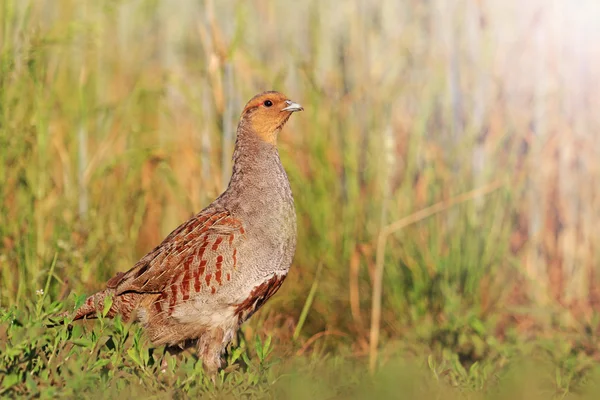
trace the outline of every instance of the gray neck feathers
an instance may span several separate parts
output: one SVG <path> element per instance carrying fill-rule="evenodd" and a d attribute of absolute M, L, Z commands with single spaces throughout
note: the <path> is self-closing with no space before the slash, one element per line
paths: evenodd
<path fill-rule="evenodd" d="M 279 218 L 287 218 L 289 213 L 294 211 L 292 193 L 287 176 L 281 162 L 276 146 L 265 142 L 247 128 L 244 120 L 238 128 L 235 148 L 233 156 L 233 171 L 228 187 L 221 197 L 233 213 L 244 215 L 251 218 L 263 215 Z"/>

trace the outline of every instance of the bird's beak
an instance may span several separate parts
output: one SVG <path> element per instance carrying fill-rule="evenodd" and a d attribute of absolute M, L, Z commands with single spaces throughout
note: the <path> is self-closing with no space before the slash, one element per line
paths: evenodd
<path fill-rule="evenodd" d="M 302 106 L 289 100 L 287 100 L 284 102 L 288 105 L 286 107 L 281 110 L 284 111 L 290 111 L 288 112 L 302 111 L 304 110 Z"/>

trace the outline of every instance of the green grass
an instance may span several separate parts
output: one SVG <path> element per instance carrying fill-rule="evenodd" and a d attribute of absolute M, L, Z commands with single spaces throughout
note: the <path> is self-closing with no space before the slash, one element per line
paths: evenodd
<path fill-rule="evenodd" d="M 541 78 L 537 43 L 511 21 L 536 15 L 534 7 L 498 9 L 500 2 L 466 3 L 447 15 L 416 1 L 342 2 L 337 8 L 320 1 L 177 1 L 178 8 L 157 0 L 74 1 L 8 1 L 0 2 L 0 397 L 126 397 L 371 398 L 596 398 L 599 392 L 598 356 L 597 269 L 598 163 L 597 118 L 594 110 L 572 104 L 571 86 L 581 84 L 578 59 L 569 52 Z M 162 349 L 151 349 L 138 326 L 104 319 L 48 329 L 45 324 L 56 311 L 70 310 L 117 272 L 127 270 L 177 225 L 212 201 L 226 185 L 232 144 L 230 135 L 245 101 L 261 90 L 279 89 L 306 108 L 293 116 L 280 137 L 280 152 L 295 194 L 300 239 L 292 270 L 281 290 L 244 326 L 227 356 L 227 366 L 214 382 L 202 374 L 201 363 L 192 353 L 169 359 L 167 371 L 160 372 Z M 386 226 L 413 215 L 412 223 L 388 235 L 382 258 L 377 258 L 377 239 Z M 545 51 L 571 51 L 570 35 L 553 35 Z M 454 198 L 499 181 L 494 191 L 454 204 Z M 541 13 L 539 29 L 549 29 L 557 15 Z M 441 210 L 425 218 L 415 213 L 433 206 Z M 599 61 L 591 56 L 584 63 L 594 72 Z M 591 104 L 600 91 L 582 90 Z M 376 331 L 377 357 L 368 346 Z M 381 267 L 381 292 L 374 284 Z M 382 315 L 374 331 L 372 315 Z M 514 47 L 498 37 L 517 39 Z"/>
<path fill-rule="evenodd" d="M 168 358 L 168 366 L 163 373 L 161 366 L 163 350 L 149 348 L 139 326 L 123 323 L 120 319 L 106 320 L 100 315 L 97 321 L 49 329 L 41 322 L 46 314 L 59 310 L 60 302 L 48 303 L 41 315 L 37 315 L 45 296 L 40 294 L 35 305 L 1 311 L 0 320 L 0 367 L 3 375 L 0 395 L 12 397 L 21 396 L 46 398 L 65 397 L 111 398 L 138 395 L 179 397 L 258 398 L 369 398 L 375 394 L 378 398 L 499 398 L 595 398 L 597 381 L 600 376 L 596 361 L 584 351 L 585 343 L 566 342 L 558 335 L 525 343 L 511 338 L 501 341 L 487 332 L 485 324 L 473 318 L 454 320 L 443 326 L 425 326 L 398 342 L 388 342 L 384 348 L 382 366 L 370 376 L 365 362 L 351 347 L 341 342 L 335 343 L 335 352 L 318 345 L 314 351 L 302 354 L 304 346 L 269 335 L 239 335 L 237 343 L 230 348 L 227 355 L 227 365 L 214 380 L 204 375 L 200 361 L 191 354 Z"/>

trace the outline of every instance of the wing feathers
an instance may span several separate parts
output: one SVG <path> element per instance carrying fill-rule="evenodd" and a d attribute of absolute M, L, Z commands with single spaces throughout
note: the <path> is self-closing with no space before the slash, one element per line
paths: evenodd
<path fill-rule="evenodd" d="M 119 273 L 108 281 L 107 286 L 115 289 L 118 295 L 126 292 L 149 293 L 163 293 L 163 297 L 167 294 L 172 297 L 183 296 L 189 299 L 189 290 L 198 291 L 202 276 L 207 282 L 206 286 L 210 286 L 210 275 L 218 276 L 218 284 L 223 285 L 223 260 L 228 259 L 233 261 L 229 264 L 235 264 L 237 251 L 236 240 L 243 240 L 245 230 L 242 223 L 225 210 L 205 210 L 176 229 L 158 246 L 151 252 L 144 257 L 130 270 L 124 273 Z M 234 271 L 226 271 L 230 274 Z"/>

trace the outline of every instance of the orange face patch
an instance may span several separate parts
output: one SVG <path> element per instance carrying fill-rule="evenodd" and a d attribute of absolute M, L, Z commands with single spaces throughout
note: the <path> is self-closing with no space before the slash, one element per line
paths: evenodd
<path fill-rule="evenodd" d="M 286 96 L 278 92 L 264 92 L 251 99 L 247 104 L 242 113 L 242 118 L 248 121 L 253 132 L 257 134 L 261 139 L 268 143 L 276 144 L 277 135 L 292 114 L 290 111 L 283 111 L 287 106 L 289 101 Z"/>

